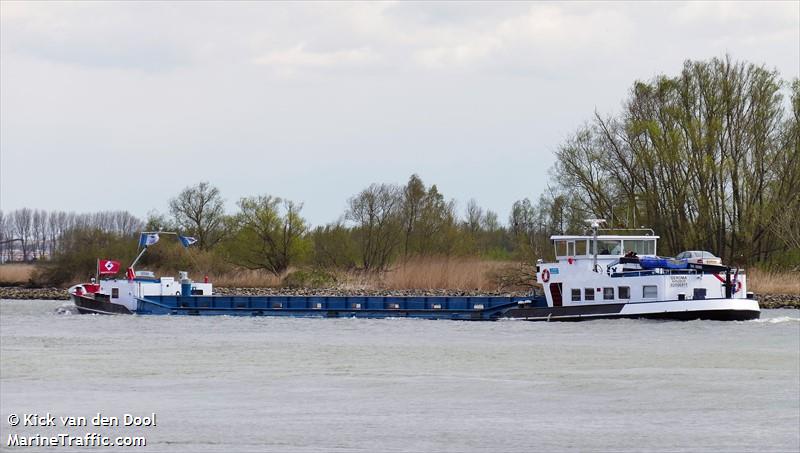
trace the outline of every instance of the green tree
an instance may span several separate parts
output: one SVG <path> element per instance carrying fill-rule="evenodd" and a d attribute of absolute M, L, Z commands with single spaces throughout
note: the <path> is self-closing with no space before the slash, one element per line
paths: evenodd
<path fill-rule="evenodd" d="M 407 257 L 413 245 L 411 242 L 423 210 L 423 205 L 426 195 L 426 189 L 424 184 L 417 174 L 413 174 L 404 188 L 402 192 L 401 219 L 404 237 L 403 256 Z"/>
<path fill-rule="evenodd" d="M 800 178 L 797 150 L 797 135 L 791 135 L 791 119 L 786 121 L 782 90 L 785 85 L 776 72 L 761 66 L 715 58 L 707 61 L 686 61 L 680 74 L 672 77 L 661 75 L 648 82 L 635 82 L 621 115 L 605 118 L 596 113 L 592 122 L 581 128 L 558 149 L 554 175 L 560 190 L 571 193 L 577 207 L 587 213 L 606 218 L 612 226 L 624 226 L 649 225 L 661 234 L 661 252 L 675 253 L 688 248 L 701 248 L 713 251 L 729 262 L 753 262 L 767 260 L 784 246 L 776 240 L 773 224 L 780 216 L 787 201 L 797 197 Z"/>
<path fill-rule="evenodd" d="M 313 264 L 319 268 L 329 268 L 347 270 L 352 270 L 356 268 L 359 260 L 359 247 L 353 237 L 353 232 L 340 222 L 315 228 L 311 234 L 311 238 L 313 242 Z"/>
<path fill-rule="evenodd" d="M 238 203 L 240 210 L 231 220 L 229 227 L 232 233 L 230 238 L 226 241 L 226 248 L 230 260 L 234 263 L 250 269 L 263 269 L 279 276 L 308 253 L 310 244 L 305 235 L 308 229 L 306 222 L 301 216 L 302 205 L 265 194 L 264 196 L 242 198 Z"/>
<path fill-rule="evenodd" d="M 415 228 L 416 232 L 417 254 L 422 255 L 443 254 L 448 255 L 452 252 L 457 232 L 456 226 L 455 205 L 454 200 L 446 201 L 434 183 L 427 191 L 422 201 L 422 209 Z"/>

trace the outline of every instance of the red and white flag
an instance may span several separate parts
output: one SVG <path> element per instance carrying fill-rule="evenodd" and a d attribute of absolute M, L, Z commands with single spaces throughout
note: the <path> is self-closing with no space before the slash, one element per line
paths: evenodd
<path fill-rule="evenodd" d="M 121 268 L 120 262 L 111 260 L 98 260 L 98 273 L 101 275 L 110 275 L 117 274 L 120 270 L 120 266 Z"/>

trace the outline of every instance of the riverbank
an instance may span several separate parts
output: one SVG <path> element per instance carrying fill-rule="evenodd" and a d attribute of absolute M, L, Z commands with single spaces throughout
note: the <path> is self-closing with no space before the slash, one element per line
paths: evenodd
<path fill-rule="evenodd" d="M 531 293 L 519 291 L 514 292 L 492 291 L 474 291 L 439 289 L 376 289 L 354 288 L 291 288 L 269 287 L 262 288 L 214 287 L 216 295 L 247 295 L 251 296 L 260 295 L 315 296 L 437 296 L 524 296 Z M 60 288 L 53 288 L 0 287 L 0 299 L 33 300 L 69 300 L 66 291 Z M 794 294 L 756 294 L 760 307 L 765 309 L 786 308 L 800 309 L 800 295 Z"/>

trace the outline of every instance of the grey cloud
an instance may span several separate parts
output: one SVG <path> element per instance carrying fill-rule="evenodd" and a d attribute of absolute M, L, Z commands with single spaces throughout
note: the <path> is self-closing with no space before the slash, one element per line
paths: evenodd
<path fill-rule="evenodd" d="M 704 59 L 729 53 L 732 57 L 777 67 L 786 80 L 800 74 L 800 4 L 794 3 L 563 3 L 320 3 L 214 2 L 14 3 L 3 0 L 0 4 L 0 160 L 0 204 L 4 210 L 24 206 L 83 210 L 120 208 L 120 193 L 93 195 L 90 209 L 83 204 L 88 190 L 72 183 L 82 161 L 98 162 L 104 171 L 124 169 L 113 176 L 121 192 L 138 194 L 124 200 L 124 207 L 142 216 L 152 208 L 165 209 L 166 199 L 186 185 L 205 179 L 218 184 L 227 199 L 267 192 L 305 201 L 305 213 L 315 225 L 337 218 L 348 196 L 371 182 L 404 182 L 413 171 L 460 201 L 476 196 L 504 218 L 514 199 L 537 196 L 545 187 L 553 149 L 596 110 L 605 115 L 617 110 L 634 80 L 678 72 L 685 59 Z M 142 184 L 139 171 L 127 171 L 133 161 L 151 163 L 141 168 L 155 184 Z M 48 183 L 29 185 L 31 176 Z M 45 162 L 32 171 L 32 162 Z"/>

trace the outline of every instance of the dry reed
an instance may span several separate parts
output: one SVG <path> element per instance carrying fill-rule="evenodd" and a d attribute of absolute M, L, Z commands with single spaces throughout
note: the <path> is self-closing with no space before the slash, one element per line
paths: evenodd
<path fill-rule="evenodd" d="M 464 290 L 497 290 L 497 284 L 492 278 L 492 274 L 514 263 L 498 261 L 490 261 L 472 258 L 423 257 L 410 259 L 396 264 L 385 273 L 375 274 L 366 274 L 353 272 L 340 276 L 340 281 L 346 286 L 354 286 L 381 289 L 441 289 Z"/>
<path fill-rule="evenodd" d="M 281 285 L 282 278 L 266 271 L 260 270 L 239 269 L 235 271 L 216 275 L 213 274 L 209 275 L 210 280 L 214 285 L 224 287 L 254 288 L 267 287 L 276 287 Z"/>
<path fill-rule="evenodd" d="M 0 267 L 0 284 L 18 284 L 27 283 L 33 276 L 36 266 L 32 264 L 2 264 Z"/>
<path fill-rule="evenodd" d="M 766 271 L 755 268 L 747 271 L 747 290 L 761 294 L 777 294 L 800 295 L 800 273 L 787 271 Z"/>

